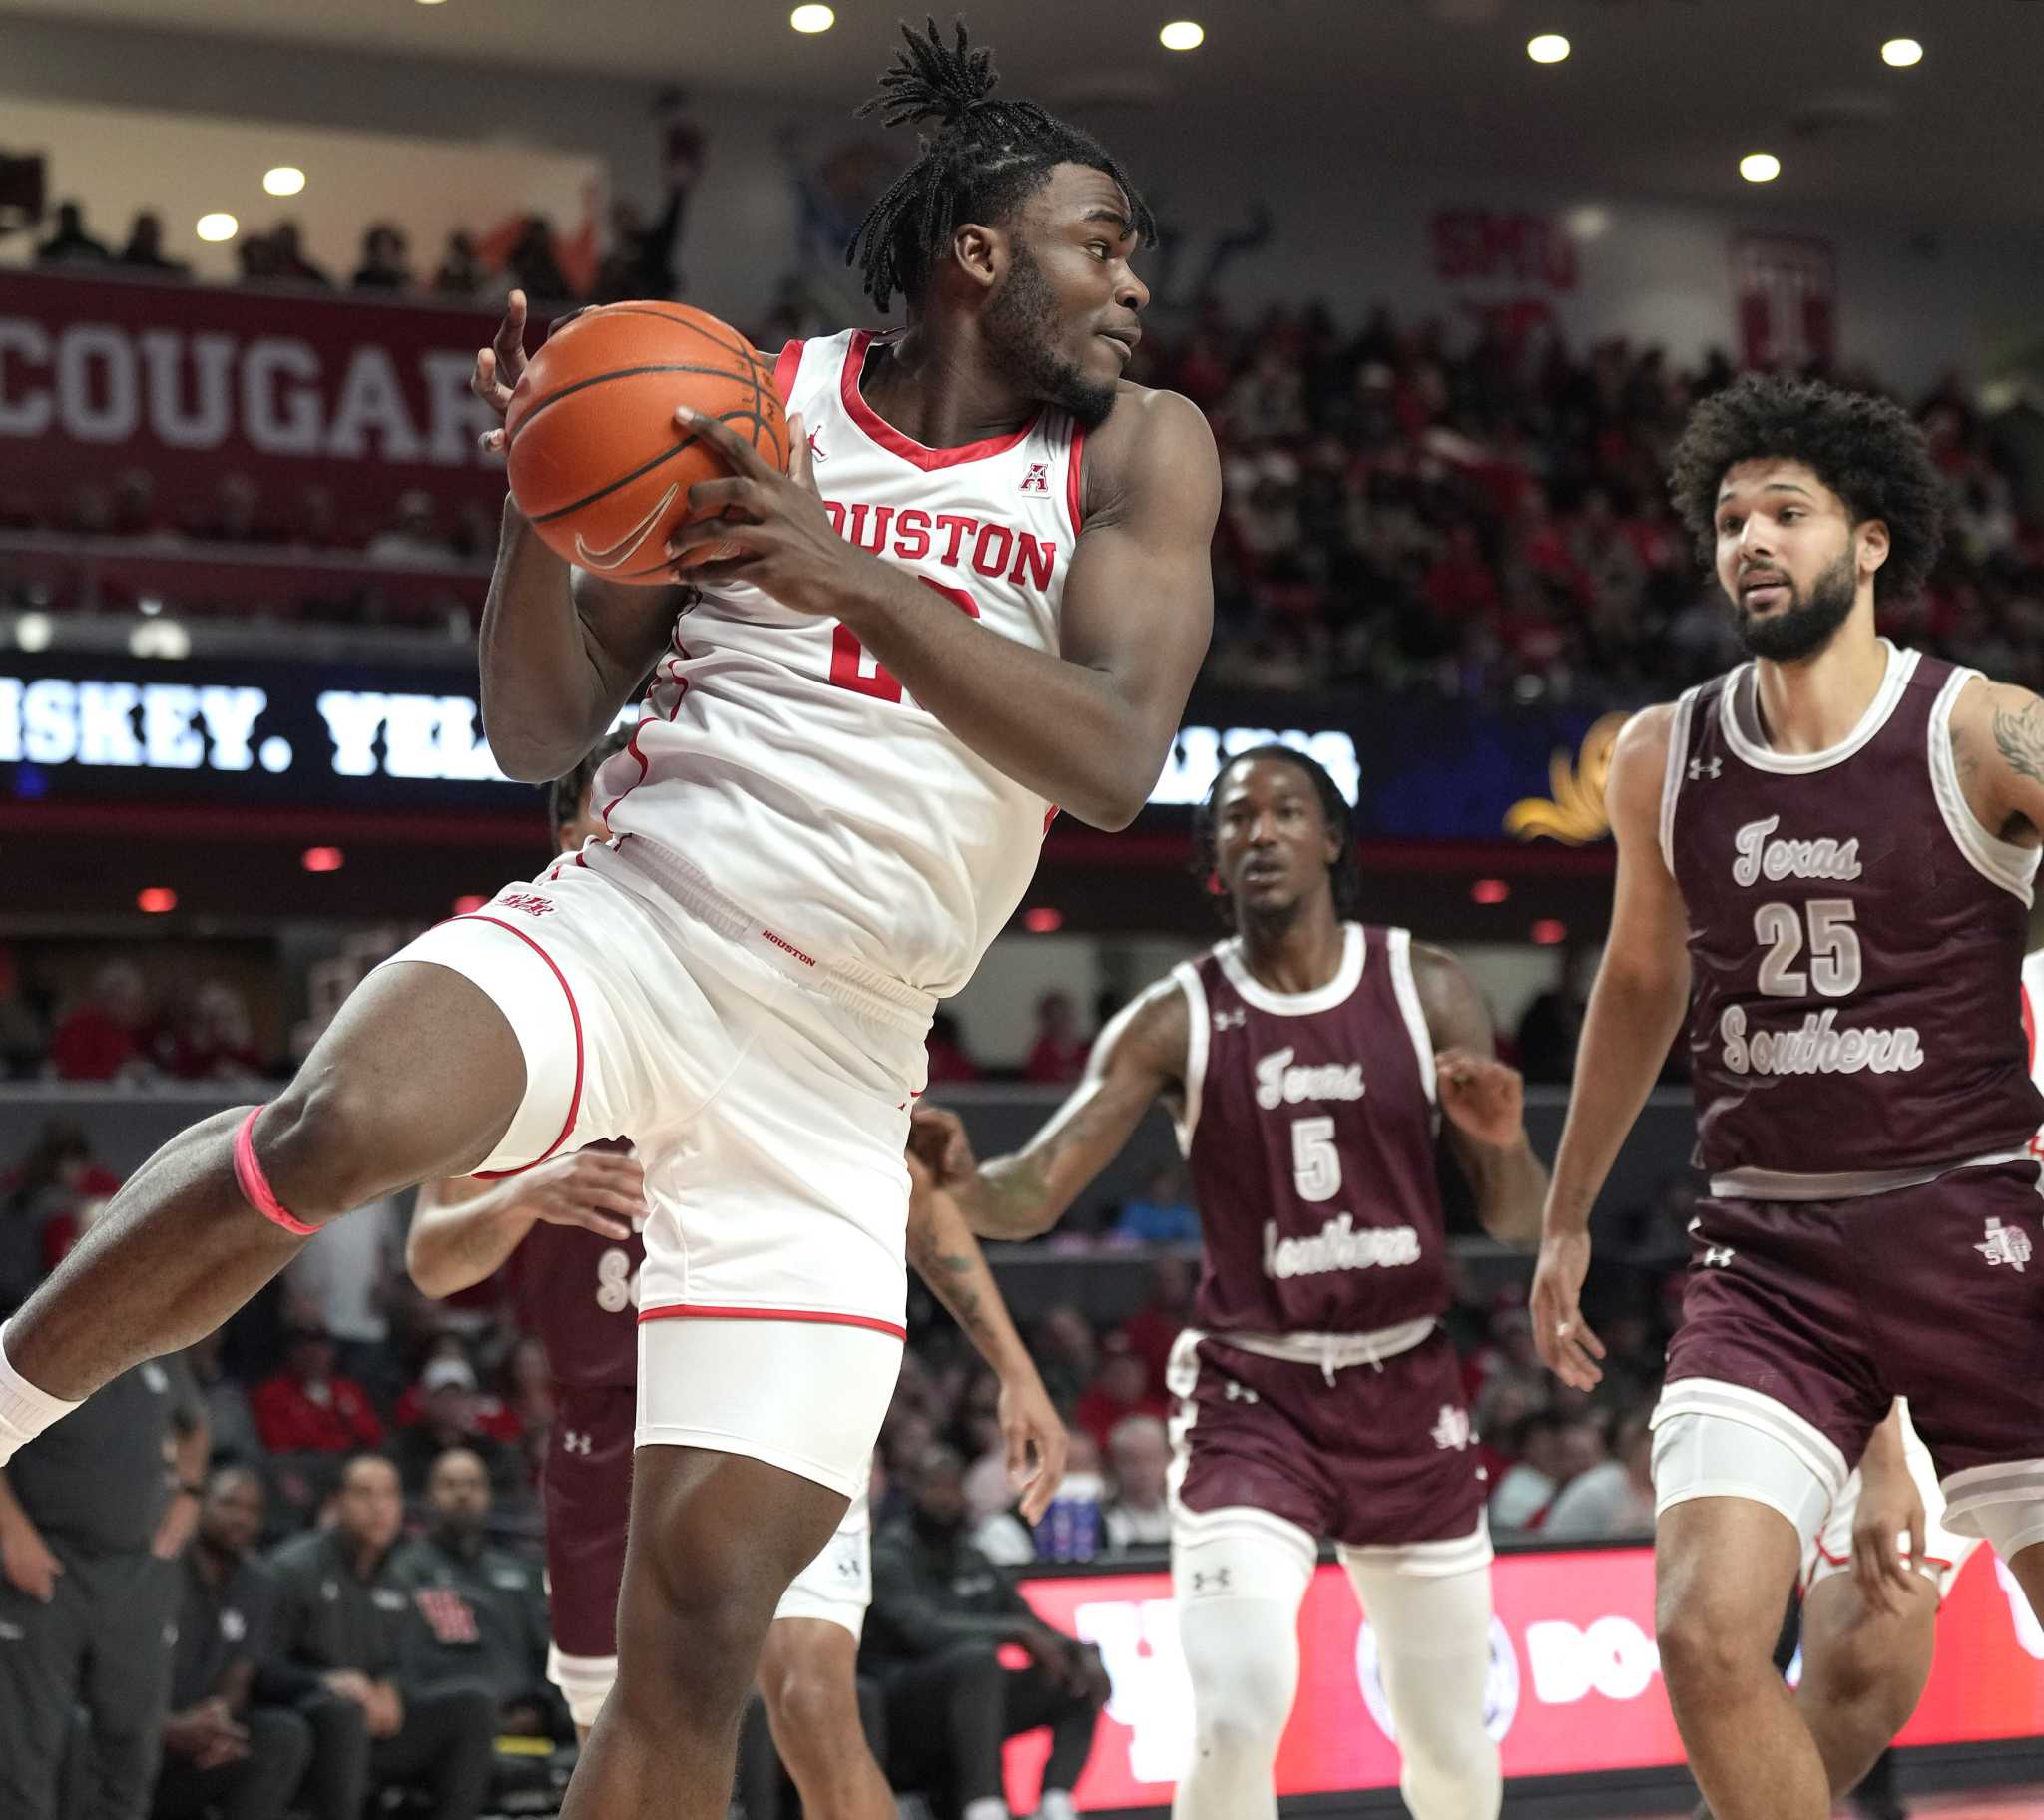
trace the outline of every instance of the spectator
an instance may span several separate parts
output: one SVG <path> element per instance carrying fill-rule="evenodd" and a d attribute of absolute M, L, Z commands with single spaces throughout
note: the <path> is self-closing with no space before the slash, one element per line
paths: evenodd
<path fill-rule="evenodd" d="M 1139 1244 L 1163 1244 L 1196 1241 L 1200 1235 L 1198 1215 L 1192 1204 L 1186 1172 L 1178 1163 L 1166 1163 L 1155 1171 L 1143 1191 L 1125 1202 L 1112 1228 L 1115 1237 Z"/>
<path fill-rule="evenodd" d="M 551 224 L 543 217 L 535 215 L 527 218 L 519 237 L 507 255 L 506 263 L 514 283 L 523 288 L 532 300 L 539 303 L 554 303 L 574 300 L 573 287 L 561 268 Z"/>
<path fill-rule="evenodd" d="M 39 1071 L 47 1049 L 47 1033 L 42 1019 L 23 988 L 13 950 L 0 946 L 0 1076 L 26 1077 Z"/>
<path fill-rule="evenodd" d="M 141 1037 L 147 1017 L 147 999 L 142 971 L 129 961 L 109 961 L 96 974 L 90 995 L 61 1020 L 51 1042 L 51 1066 L 58 1079 L 73 1082 L 145 1081 L 153 1075 Z"/>
<path fill-rule="evenodd" d="M 1002 1748 L 1005 1739 L 1048 1724 L 1052 1744 L 1035 1813 L 1043 1820 L 1073 1820 L 1072 1793 L 1091 1751 L 1100 1708 L 1111 1692 L 1098 1651 L 1065 1637 L 1035 1616 L 1007 1577 L 967 1540 L 961 1461 L 941 1444 L 923 1454 L 910 1487 L 911 1511 L 875 1536 L 872 1596 L 860 1661 L 880 1682 L 887 1712 L 888 1772 L 895 1784 L 932 1790 L 963 1820 L 1004 1820 Z M 1025 1669 L 1004 1669 L 998 1651 L 1007 1644 L 1019 1644 L 1032 1659 Z"/>
<path fill-rule="evenodd" d="M 256 232 L 243 234 L 237 243 L 236 253 L 240 282 L 263 284 L 274 281 L 278 274 L 278 256 L 272 235 Z"/>
<path fill-rule="evenodd" d="M 1150 1300 L 1124 1324 L 1122 1331 L 1146 1366 L 1148 1386 L 1155 1391 L 1165 1388 L 1169 1356 L 1181 1333 L 1192 1323 L 1193 1302 L 1197 1283 L 1197 1265 L 1192 1259 L 1168 1253 L 1151 1260 L 1152 1292 Z"/>
<path fill-rule="evenodd" d="M 400 1383 L 403 1364 L 390 1347 L 392 1310 L 407 1292 L 403 1261 L 403 1228 L 397 1199 L 388 1196 L 361 1206 L 324 1227 L 321 1245 L 303 1247 L 287 1267 L 284 1281 L 294 1309 L 335 1342 L 338 1371 L 361 1386 L 371 1401 L 384 1408 Z M 357 1435 L 346 1448 L 380 1444 L 380 1439 Z"/>
<path fill-rule="evenodd" d="M 205 1406 L 215 1465 L 231 1464 L 254 1469 L 259 1474 L 268 1471 L 268 1457 L 258 1432 L 245 1385 L 225 1370 L 221 1357 L 227 1332 L 224 1326 L 214 1330 L 188 1348 L 183 1356 Z"/>
<path fill-rule="evenodd" d="M 1559 953 L 1555 983 L 1533 999 L 1522 1016 L 1516 1037 L 1520 1072 L 1529 1083 L 1565 1084 L 1573 1080 L 1575 1057 L 1595 970 L 1596 952 L 1573 944 Z"/>
<path fill-rule="evenodd" d="M 420 1379 L 421 1402 L 417 1421 L 400 1432 L 394 1454 L 407 1495 L 423 1495 L 434 1464 L 448 1449 L 466 1449 L 480 1458 L 499 1494 L 519 1490 L 520 1454 L 483 1430 L 479 1423 L 479 1387 L 473 1368 L 461 1357 L 440 1357 L 427 1365 Z"/>
<path fill-rule="evenodd" d="M 982 1072 L 966 1051 L 955 1015 L 941 1009 L 933 1017 L 926 1043 L 928 1088 L 974 1082 L 982 1079 Z"/>
<path fill-rule="evenodd" d="M 432 1639 L 425 1660 L 436 1677 L 479 1680 L 491 1686 L 497 1699 L 497 1730 L 506 1733 L 566 1740 L 574 1735 L 559 1695 L 546 1679 L 550 1637 L 546 1598 L 538 1569 L 487 1542 L 492 1493 L 485 1464 L 472 1449 L 449 1448 L 434 1461 L 427 1479 L 428 1529 L 416 1546 L 416 1602 Z"/>
<path fill-rule="evenodd" d="M 260 520 L 260 493 L 256 481 L 244 472 L 230 471 L 216 483 L 212 504 L 192 525 L 192 535 L 200 541 L 235 545 L 268 542 Z"/>
<path fill-rule="evenodd" d="M 37 262 L 45 264 L 106 264 L 110 257 L 108 247 L 85 231 L 81 207 L 75 200 L 60 203 L 56 212 L 56 231 L 37 250 Z"/>
<path fill-rule="evenodd" d="M 46 1121 L 32 1149 L 0 1181 L 0 1310 L 17 1306 L 77 1239 L 84 1208 L 102 1202 L 119 1188 L 120 1179 L 94 1159 L 84 1127 L 73 1121 L 56 1118 Z"/>
<path fill-rule="evenodd" d="M 1524 1419 L 1508 1447 L 1515 1460 L 1498 1483 L 1488 1503 L 1491 1527 L 1503 1536 L 1536 1528 L 1566 1479 L 1564 1421 L 1556 1413 L 1542 1409 Z"/>
<path fill-rule="evenodd" d="M 398 498 L 390 525 L 371 538 L 363 553 L 368 561 L 391 567 L 445 567 L 453 558 L 448 542 L 435 532 L 435 503 L 431 494 L 419 489 L 409 489 Z"/>
<path fill-rule="evenodd" d="M 1095 1380 L 1079 1398 L 1072 1412 L 1073 1425 L 1089 1434 L 1102 1454 L 1106 1452 L 1111 1432 L 1119 1422 L 1132 1415 L 1147 1415 L 1162 1419 L 1169 1413 L 1164 1397 L 1151 1386 L 1148 1367 L 1125 1333 L 1115 1332 L 1102 1343 L 1100 1370 Z"/>
<path fill-rule="evenodd" d="M 305 1802 L 322 1820 L 358 1820 L 368 1796 L 394 1787 L 428 1793 L 435 1820 L 475 1820 L 489 1791 L 497 1700 L 481 1680 L 433 1677 L 427 1667 L 428 1635 L 413 1597 L 421 1569 L 400 1538 L 402 1506 L 397 1470 L 380 1454 L 359 1454 L 348 1460 L 339 1483 L 333 1526 L 289 1541 L 272 1558 L 277 1599 L 271 1655 L 257 1679 L 261 1691 L 288 1699 L 311 1725 L 314 1744 Z"/>
<path fill-rule="evenodd" d="M 388 223 L 378 223 L 364 232 L 362 258 L 352 278 L 352 287 L 396 291 L 411 289 L 413 277 L 406 259 L 408 244 L 401 230 Z"/>
<path fill-rule="evenodd" d="M 1051 990 L 1040 998 L 1036 1007 L 1037 1029 L 1025 1067 L 1025 1079 L 1034 1084 L 1063 1085 L 1078 1081 L 1084 1071 L 1090 1046 L 1080 1030 L 1077 1008 L 1069 993 Z"/>
<path fill-rule="evenodd" d="M 1109 1453 L 1116 1491 L 1102 1512 L 1105 1553 L 1120 1554 L 1135 1549 L 1166 1548 L 1171 1540 L 1167 1488 L 1171 1452 L 1165 1423 L 1152 1415 L 1137 1414 L 1124 1417 L 1110 1432 Z"/>
<path fill-rule="evenodd" d="M 132 467 L 123 471 L 115 481 L 111 501 L 108 531 L 110 535 L 132 540 L 175 540 L 178 533 L 158 507 L 155 477 L 146 468 Z"/>
<path fill-rule="evenodd" d="M 1086 1316 L 1072 1303 L 1060 1303 L 1045 1312 L 1039 1325 L 1036 1347 L 1032 1348 L 1053 1401 L 1061 1411 L 1071 1409 L 1095 1378 L 1100 1358 L 1098 1338 Z"/>
<path fill-rule="evenodd" d="M 116 262 L 124 267 L 151 272 L 162 278 L 188 278 L 191 266 L 166 256 L 162 249 L 162 220 L 155 212 L 143 211 L 135 216 L 128 240 Z"/>
<path fill-rule="evenodd" d="M 433 289 L 441 295 L 468 298 L 478 296 L 489 282 L 489 273 L 482 263 L 471 238 L 466 232 L 456 230 L 450 233 L 445 252 L 433 280 Z"/>
<path fill-rule="evenodd" d="M 1639 1540 L 1653 1536 L 1655 1509 L 1651 1464 L 1650 1405 L 1629 1410 L 1618 1423 L 1612 1457 L 1599 1460 L 1571 1480 L 1553 1501 L 1539 1534 L 1547 1541 L 1598 1541 Z"/>
<path fill-rule="evenodd" d="M 181 1564 L 169 1711 L 163 1730 L 163 1763 L 157 1784 L 152 1820 L 194 1820 L 211 1811 L 222 1820 L 282 1820 L 302 1780 L 313 1749 L 310 1727 L 301 1715 L 285 1708 L 251 1705 L 255 1670 L 265 1652 L 270 1600 L 268 1578 L 250 1556 L 264 1524 L 264 1501 L 260 1480 L 245 1467 L 224 1467 L 208 1481 L 196 1535 Z"/>
<path fill-rule="evenodd" d="M 160 1030 L 155 1047 L 157 1064 L 175 1080 L 240 1086 L 260 1081 L 265 1073 L 264 1059 L 256 1044 L 248 1005 L 243 995 L 227 981 L 217 979 L 204 983 L 196 994 L 189 1017 Z"/>
<path fill-rule="evenodd" d="M 87 1742 L 99 1814 L 109 1820 L 141 1820 L 154 1787 L 169 1689 L 166 1635 L 173 1616 L 177 1583 L 166 1567 L 182 1554 L 197 1524 L 208 1439 L 198 1397 L 174 1356 L 133 1366 L 16 1454 L 0 1475 L 0 1813 L 8 1820 L 57 1820 L 60 1765 L 79 1703 L 91 1712 Z"/>
<path fill-rule="evenodd" d="M 283 1368 L 256 1388 L 251 1401 L 262 1445 L 275 1456 L 324 1456 L 330 1461 L 382 1444 L 383 1427 L 361 1386 L 335 1371 L 336 1352 L 332 1335 L 319 1320 L 301 1315 L 287 1328 Z"/>
<path fill-rule="evenodd" d="M 268 236 L 274 260 L 273 270 L 266 275 L 276 281 L 330 288 L 331 280 L 327 273 L 308 259 L 302 249 L 298 225 L 293 220 L 283 220 L 275 226 Z"/>

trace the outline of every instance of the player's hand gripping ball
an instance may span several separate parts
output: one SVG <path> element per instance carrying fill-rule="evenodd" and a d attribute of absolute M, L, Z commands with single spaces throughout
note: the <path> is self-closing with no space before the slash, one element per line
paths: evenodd
<path fill-rule="evenodd" d="M 787 472 L 790 434 L 772 368 L 737 330 L 705 312 L 672 302 L 620 302 L 583 310 L 557 323 L 544 346 L 514 376 L 503 348 L 494 352 L 495 377 L 511 380 L 503 431 L 510 489 L 518 506 L 551 550 L 604 580 L 629 585 L 666 585 L 679 565 L 666 546 L 691 515 L 691 488 L 735 474 L 731 451 L 743 447 L 757 471 Z M 677 419 L 678 409 L 691 410 L 721 434 L 712 436 Z M 729 554 L 713 543 L 699 547 L 698 561 Z"/>

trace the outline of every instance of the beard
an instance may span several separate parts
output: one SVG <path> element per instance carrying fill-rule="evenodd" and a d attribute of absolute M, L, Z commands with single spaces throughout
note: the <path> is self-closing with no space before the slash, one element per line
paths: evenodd
<path fill-rule="evenodd" d="M 1026 392 L 1070 414 L 1086 431 L 1096 430 L 1106 421 L 1114 405 L 1118 385 L 1113 380 L 1100 385 L 1086 379 L 1080 367 L 1057 352 L 1059 315 L 1055 293 L 1027 245 L 1017 242 L 1007 278 L 988 305 L 984 321 L 989 350 L 1002 373 Z"/>
<path fill-rule="evenodd" d="M 1824 648 L 1852 611 L 1857 595 L 1856 566 L 1850 549 L 1817 577 L 1806 598 L 1790 583 L 1788 604 L 1768 618 L 1758 620 L 1739 601 L 1733 603 L 1738 635 L 1745 650 L 1753 657 L 1779 663 L 1792 663 L 1811 657 Z"/>

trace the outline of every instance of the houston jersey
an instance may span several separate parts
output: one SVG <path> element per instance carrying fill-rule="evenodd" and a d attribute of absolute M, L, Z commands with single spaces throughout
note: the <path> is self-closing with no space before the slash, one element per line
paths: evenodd
<path fill-rule="evenodd" d="M 1813 754 L 1777 754 L 1760 733 L 1751 663 L 1684 695 L 1677 704 L 1662 802 L 1662 850 L 1685 901 L 1693 966 L 1691 1044 L 1701 1161 L 1718 1193 L 1771 1198 L 1830 1198 L 1925 1181 L 1956 1165 L 2026 1153 L 2044 1107 L 2032 1083 L 2017 994 L 2037 853 L 2008 844 L 1978 824 L 1960 788 L 1950 744 L 1951 707 L 1973 673 L 1886 645 L 1886 678 L 1858 724 L 1834 746 Z"/>
<path fill-rule="evenodd" d="M 1053 806 L 978 757 L 916 702 L 841 624 L 788 610 L 750 585 L 718 587 L 681 616 L 630 748 L 606 764 L 595 794 L 612 834 L 644 837 L 749 916 L 768 915 L 817 962 L 942 997 L 961 988 L 1029 885 Z M 874 334 L 856 330 L 786 347 L 775 372 L 791 411 L 801 414 L 825 507 L 838 534 L 902 569 L 1002 637 L 1051 654 L 1059 649 L 1060 600 L 1078 532 L 1082 431 L 1066 413 L 1047 408 L 1019 432 L 956 449 L 930 450 L 890 427 L 862 399 L 859 378 Z"/>
<path fill-rule="evenodd" d="M 1180 1143 L 1190 1163 L 1203 1230 L 1204 1256 L 1192 1325 L 1215 1333 L 1349 1334 L 1372 1332 L 1442 1313 L 1448 1305 L 1445 1223 L 1435 1170 L 1436 1117 L 1433 1050 L 1413 975 L 1408 932 L 1350 924 L 1340 969 L 1327 987 L 1290 996 L 1265 989 L 1250 974 L 1235 940 L 1173 970 L 1189 1004 L 1189 1045 Z"/>

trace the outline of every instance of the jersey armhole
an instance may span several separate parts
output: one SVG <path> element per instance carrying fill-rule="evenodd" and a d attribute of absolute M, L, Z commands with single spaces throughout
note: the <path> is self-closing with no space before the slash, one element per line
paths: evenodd
<path fill-rule="evenodd" d="M 1083 426 L 1073 421 L 1067 455 L 1067 504 L 1072 533 L 1075 539 L 1083 532 L 1082 486 L 1083 454 L 1087 433 Z"/>
<path fill-rule="evenodd" d="M 805 343 L 802 339 L 787 341 L 776 360 L 773 377 L 784 406 L 791 404 L 792 394 L 799 370 Z"/>
<path fill-rule="evenodd" d="M 1188 1037 L 1182 1113 L 1173 1119 L 1181 1153 L 1189 1157 L 1201 1110 L 1210 1039 L 1210 1016 L 1204 984 L 1194 962 L 1181 962 L 1172 969 L 1172 976 L 1187 999 Z"/>
<path fill-rule="evenodd" d="M 1414 1051 L 1425 1096 L 1430 1106 L 1437 1107 L 1437 1079 L 1432 1042 L 1417 988 L 1411 953 L 1410 930 L 1395 927 L 1385 930 L 1387 957 L 1390 963 L 1393 988 Z"/>
<path fill-rule="evenodd" d="M 1964 857 L 1982 877 L 2012 894 L 2028 908 L 2033 902 L 2033 885 L 2040 854 L 2000 839 L 1979 823 L 1959 781 L 1951 744 L 1950 719 L 1959 693 L 1980 672 L 1955 667 L 1930 709 L 1927 726 L 1927 754 L 1933 793 L 1948 832 Z"/>
<path fill-rule="evenodd" d="M 1689 754 L 1688 748 L 1695 705 L 1701 685 L 1693 685 L 1678 698 L 1669 734 L 1669 746 L 1665 767 L 1659 819 L 1659 843 L 1664 862 L 1671 877 L 1675 874 L 1674 843 L 1674 824 L 1676 807 L 1684 770 Z"/>

